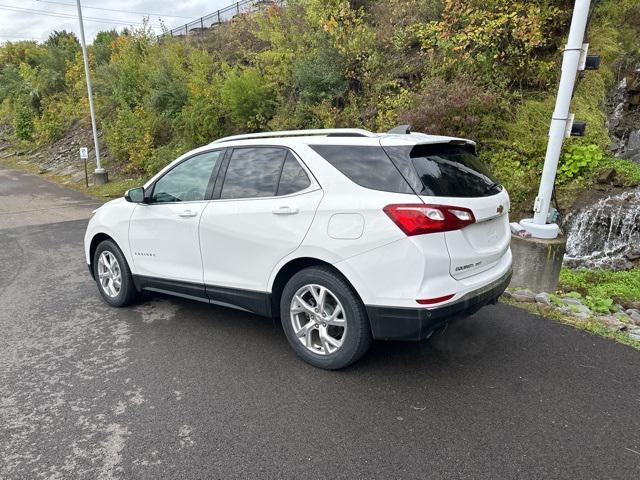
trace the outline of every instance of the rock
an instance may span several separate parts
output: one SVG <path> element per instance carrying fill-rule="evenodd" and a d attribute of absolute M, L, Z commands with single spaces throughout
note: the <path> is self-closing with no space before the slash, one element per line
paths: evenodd
<path fill-rule="evenodd" d="M 630 151 L 628 155 L 626 155 L 628 160 L 632 160 L 631 161 L 636 163 L 640 163 L 640 152 L 635 153 L 631 152 Z M 615 183 L 623 183 L 618 180 L 617 179 L 614 183 L 615 186 Z"/>
<path fill-rule="evenodd" d="M 640 249 L 629 249 L 625 254 L 625 258 L 630 261 L 632 262 L 640 259 Z"/>
<path fill-rule="evenodd" d="M 543 292 L 538 294 L 534 296 L 535 302 L 546 305 L 551 305 L 551 299 L 550 294 L 546 293 L 547 292 Z"/>
<path fill-rule="evenodd" d="M 610 147 L 610 150 L 614 155 L 619 152 L 623 149 L 623 145 L 622 142 L 618 141 L 612 141 L 612 143 Z"/>
<path fill-rule="evenodd" d="M 635 130 L 630 133 L 627 143 L 627 152 L 640 152 L 640 130 Z"/>
<path fill-rule="evenodd" d="M 616 331 L 623 331 L 627 329 L 627 325 L 619 320 L 613 316 L 604 316 L 602 317 L 596 317 L 598 321 L 606 326 L 611 330 Z"/>
<path fill-rule="evenodd" d="M 567 315 L 573 316 L 578 318 L 585 319 L 590 317 L 592 313 L 590 309 L 583 305 L 569 305 L 557 308 L 559 311 Z"/>
<path fill-rule="evenodd" d="M 530 303 L 535 303 L 535 294 L 532 292 L 528 290 L 517 290 L 519 291 L 512 292 L 512 298 L 517 301 L 519 302 Z"/>
<path fill-rule="evenodd" d="M 631 301 L 629 302 L 625 302 L 623 306 L 624 308 L 625 309 L 632 309 L 640 311 L 640 302 L 638 301 Z"/>
<path fill-rule="evenodd" d="M 577 299 L 570 297 L 563 297 L 561 300 L 564 304 L 569 305 L 581 306 L 583 305 L 582 302 L 578 299 Z"/>
<path fill-rule="evenodd" d="M 640 341 L 640 327 L 633 327 L 628 329 L 628 333 L 630 337 L 631 338 L 637 341 Z"/>
<path fill-rule="evenodd" d="M 625 312 L 633 324 L 640 326 L 640 311 L 635 309 L 630 309 Z"/>
<path fill-rule="evenodd" d="M 615 318 L 619 321 L 623 322 L 623 323 L 627 324 L 631 323 L 631 321 L 630 317 L 623 312 L 619 312 L 614 314 L 614 318 Z"/>
<path fill-rule="evenodd" d="M 592 314 L 591 310 L 586 306 L 582 305 L 578 306 L 570 306 L 569 308 L 576 314 L 585 314 L 588 316 Z"/>
<path fill-rule="evenodd" d="M 608 184 L 612 182 L 616 176 L 617 173 L 615 169 L 611 168 L 604 170 L 599 176 L 597 180 L 598 183 L 603 184 Z"/>

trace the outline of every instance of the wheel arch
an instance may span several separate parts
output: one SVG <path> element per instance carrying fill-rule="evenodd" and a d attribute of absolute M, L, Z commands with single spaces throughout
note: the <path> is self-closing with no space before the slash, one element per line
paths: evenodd
<path fill-rule="evenodd" d="M 271 286 L 270 303 L 271 310 L 273 318 L 279 318 L 280 311 L 280 301 L 285 286 L 289 279 L 298 272 L 309 267 L 319 266 L 327 268 L 338 274 L 343 278 L 360 298 L 360 294 L 354 285 L 342 271 L 334 265 L 324 260 L 313 257 L 300 257 L 290 260 L 282 265 L 275 276 Z"/>
<path fill-rule="evenodd" d="M 97 247 L 101 242 L 105 240 L 109 240 L 113 241 L 117 246 L 118 244 L 114 238 L 107 234 L 103 232 L 99 232 L 94 235 L 91 240 L 89 248 L 89 262 L 91 275 L 95 281 L 94 270 L 94 257 Z"/>

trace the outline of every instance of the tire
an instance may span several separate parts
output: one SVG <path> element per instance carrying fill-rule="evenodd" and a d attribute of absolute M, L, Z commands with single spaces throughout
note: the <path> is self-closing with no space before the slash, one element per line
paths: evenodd
<path fill-rule="evenodd" d="M 96 248 L 93 259 L 93 269 L 94 277 L 100 293 L 105 302 L 114 307 L 123 307 L 131 305 L 137 299 L 138 295 L 129 267 L 125 258 L 118 246 L 111 240 L 104 240 Z M 106 260 L 101 262 L 101 258 L 106 259 L 110 259 L 111 268 L 105 266 Z M 106 274 L 103 282 L 101 278 L 102 274 Z M 116 288 L 119 280 L 119 288 Z"/>
<path fill-rule="evenodd" d="M 290 344 L 299 357 L 308 363 L 316 367 L 329 370 L 341 369 L 355 362 L 365 354 L 371 345 L 372 337 L 366 310 L 361 300 L 355 291 L 341 275 L 326 267 L 311 267 L 300 271 L 292 276 L 284 288 L 280 303 L 280 310 L 283 328 Z M 324 309 L 317 303 L 323 298 Z"/>

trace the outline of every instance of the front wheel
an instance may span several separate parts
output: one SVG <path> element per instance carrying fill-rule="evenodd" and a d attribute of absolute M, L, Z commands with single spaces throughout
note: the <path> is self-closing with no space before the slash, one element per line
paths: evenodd
<path fill-rule="evenodd" d="M 110 240 L 104 240 L 98 245 L 94 254 L 93 263 L 94 276 L 100 293 L 103 299 L 110 305 L 116 307 L 123 307 L 132 304 L 135 300 L 138 294 L 134 284 L 130 270 L 122 252 L 114 242 Z"/>
<path fill-rule="evenodd" d="M 357 294 L 344 278 L 329 268 L 321 267 L 311 267 L 296 273 L 285 286 L 280 303 L 281 317 L 284 331 L 291 346 L 302 359 L 314 366 L 331 370 L 343 368 L 358 360 L 369 348 L 372 340 L 370 328 L 365 308 Z"/>

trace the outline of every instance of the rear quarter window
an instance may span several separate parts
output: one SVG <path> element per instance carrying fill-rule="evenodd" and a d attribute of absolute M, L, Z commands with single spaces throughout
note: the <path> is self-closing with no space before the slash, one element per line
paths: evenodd
<path fill-rule="evenodd" d="M 304 170 L 298 162 L 290 152 L 288 152 L 281 172 L 279 184 L 277 192 L 277 196 L 292 194 L 303 190 L 307 188 L 311 185 L 309 178 Z"/>
<path fill-rule="evenodd" d="M 405 179 L 382 148 L 378 146 L 315 145 L 309 145 L 313 150 L 352 181 L 363 187 L 382 191 L 398 193 L 414 193 Z"/>

